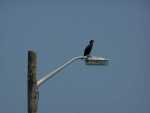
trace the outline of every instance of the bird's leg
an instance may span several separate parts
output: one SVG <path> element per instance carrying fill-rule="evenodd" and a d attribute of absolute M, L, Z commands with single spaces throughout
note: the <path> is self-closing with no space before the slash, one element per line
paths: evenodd
<path fill-rule="evenodd" d="M 91 54 L 90 54 L 86 56 L 89 57 L 87 58 L 91 57 Z"/>

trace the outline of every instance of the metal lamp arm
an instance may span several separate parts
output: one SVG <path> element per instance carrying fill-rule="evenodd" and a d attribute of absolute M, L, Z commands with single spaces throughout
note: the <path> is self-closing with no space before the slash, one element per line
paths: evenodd
<path fill-rule="evenodd" d="M 64 64 L 53 71 L 49 73 L 39 80 L 37 81 L 37 85 L 38 87 L 42 85 L 44 83 L 49 79 L 53 77 L 59 72 L 67 66 L 77 60 L 81 59 L 85 59 L 88 57 L 84 56 L 76 56 L 78 57 L 74 57 L 65 63 Z"/>

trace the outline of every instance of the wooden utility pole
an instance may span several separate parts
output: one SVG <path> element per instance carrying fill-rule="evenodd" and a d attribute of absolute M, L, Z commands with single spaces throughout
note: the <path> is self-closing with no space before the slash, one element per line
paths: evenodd
<path fill-rule="evenodd" d="M 35 52 L 30 50 L 29 52 L 28 50 L 28 67 L 27 80 L 27 84 L 28 90 L 27 88 L 28 107 L 28 113 L 37 113 L 38 101 L 38 89 L 37 85 L 36 72 L 37 59 L 36 54 Z"/>

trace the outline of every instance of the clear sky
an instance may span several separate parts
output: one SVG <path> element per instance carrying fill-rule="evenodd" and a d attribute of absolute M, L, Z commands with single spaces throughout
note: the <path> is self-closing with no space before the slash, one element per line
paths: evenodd
<path fill-rule="evenodd" d="M 150 59 L 149 47 L 150 41 L 150 4 L 148 0 L 132 1 L 114 0 L 116 1 L 106 0 L 99 1 L 93 0 L 88 1 L 82 0 L 69 0 L 62 1 L 64 0 L 40 0 L 42 1 L 36 0 L 1 0 L 0 3 L 0 73 L 1 77 L 0 82 L 0 113 L 27 113 L 27 51 L 30 49 L 34 50 L 37 54 L 38 58 L 38 66 L 37 73 L 38 79 L 62 64 L 66 61 L 75 56 L 82 55 L 84 47 L 85 47 L 90 39 L 96 40 L 94 46 L 92 53 L 93 55 L 106 57 L 112 59 L 108 66 L 87 66 L 82 62 L 77 62 L 71 65 L 52 79 L 48 81 L 39 88 L 40 96 L 38 113 L 150 113 L 150 92 L 149 88 L 150 84 Z"/>

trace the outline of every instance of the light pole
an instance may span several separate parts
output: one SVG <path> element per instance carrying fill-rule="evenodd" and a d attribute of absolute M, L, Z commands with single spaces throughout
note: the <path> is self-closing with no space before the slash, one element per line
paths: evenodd
<path fill-rule="evenodd" d="M 85 64 L 90 65 L 104 65 L 108 64 L 108 61 L 110 60 L 101 57 L 89 56 L 90 57 L 84 56 L 80 56 L 74 57 L 69 60 L 59 67 L 46 75 L 39 80 L 36 80 L 36 56 L 35 52 L 31 51 L 28 51 L 28 113 L 37 113 L 38 101 L 38 88 L 47 81 L 47 80 L 52 78 L 53 77 L 59 72 L 72 63 L 78 60 L 84 60 L 85 62 Z"/>

